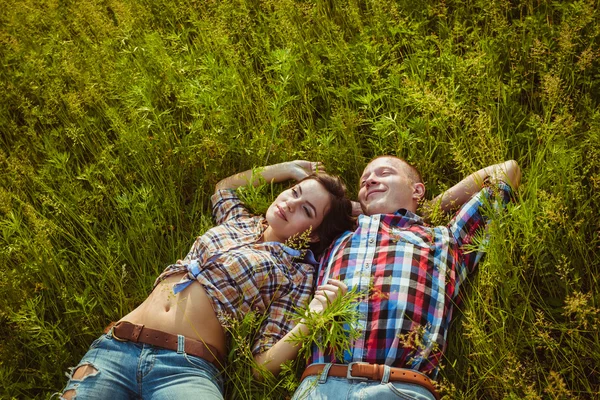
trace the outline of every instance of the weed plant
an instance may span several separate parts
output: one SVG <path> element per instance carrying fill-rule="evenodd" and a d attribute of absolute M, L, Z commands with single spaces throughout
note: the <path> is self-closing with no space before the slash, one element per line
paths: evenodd
<path fill-rule="evenodd" d="M 299 158 L 322 161 L 330 172 L 341 174 L 355 196 L 355 183 L 368 160 L 379 154 L 397 154 L 422 171 L 430 199 L 480 167 L 515 158 L 524 169 L 520 200 L 492 223 L 486 256 L 464 294 L 453 325 L 440 381 L 450 399 L 596 399 L 600 397 L 600 293 L 598 286 L 600 263 L 600 69 L 600 13 L 597 0 L 503 0 L 441 1 L 371 0 L 89 1 L 13 0 L 0 6 L 0 398 L 45 398 L 64 387 L 66 369 L 75 365 L 104 326 L 126 314 L 146 297 L 157 274 L 184 254 L 195 237 L 212 225 L 208 203 L 216 182 L 230 174 L 256 166 Z M 269 395 L 276 399 L 293 387 L 291 366 L 279 392 Z M 249 386 L 252 376 L 239 372 L 238 392 Z"/>

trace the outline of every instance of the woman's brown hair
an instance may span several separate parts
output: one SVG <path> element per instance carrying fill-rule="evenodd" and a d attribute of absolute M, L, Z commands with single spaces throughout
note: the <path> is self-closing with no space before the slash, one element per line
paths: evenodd
<path fill-rule="evenodd" d="M 318 237 L 319 241 L 310 243 L 310 248 L 317 257 L 332 243 L 334 239 L 345 231 L 354 229 L 355 221 L 352 215 L 352 205 L 350 201 L 346 196 L 346 187 L 343 183 L 340 178 L 323 173 L 312 174 L 302 180 L 313 179 L 320 183 L 327 191 L 330 196 L 330 206 L 328 211 L 319 227 L 312 231 L 312 235 Z"/>

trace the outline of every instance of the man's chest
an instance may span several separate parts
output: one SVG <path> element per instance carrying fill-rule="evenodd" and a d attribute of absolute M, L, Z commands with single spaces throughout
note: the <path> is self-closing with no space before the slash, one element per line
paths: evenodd
<path fill-rule="evenodd" d="M 380 290 L 392 290 L 401 286 L 443 284 L 455 279 L 455 266 L 458 261 L 456 245 L 451 239 L 447 229 L 420 227 L 416 229 L 401 229 L 392 227 L 371 232 L 358 232 L 362 235 L 351 235 L 341 241 L 331 254 L 327 262 L 322 266 L 321 279 L 333 278 L 343 280 L 350 287 L 356 287 L 360 290 L 376 287 Z"/>

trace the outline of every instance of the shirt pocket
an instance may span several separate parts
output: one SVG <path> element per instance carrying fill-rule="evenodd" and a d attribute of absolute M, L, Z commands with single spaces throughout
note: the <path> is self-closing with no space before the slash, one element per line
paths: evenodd
<path fill-rule="evenodd" d="M 413 232 L 404 230 L 396 229 L 392 229 L 390 233 L 392 241 L 400 243 L 409 243 L 421 248 L 430 248 L 432 244 L 430 237 L 420 235 Z"/>

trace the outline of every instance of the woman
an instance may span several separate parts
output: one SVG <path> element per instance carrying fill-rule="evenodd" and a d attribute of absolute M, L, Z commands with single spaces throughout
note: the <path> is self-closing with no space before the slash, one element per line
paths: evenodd
<path fill-rule="evenodd" d="M 213 212 L 217 225 L 198 238 L 185 258 L 170 266 L 159 276 L 149 297 L 94 342 L 78 366 L 74 368 L 61 398 L 112 399 L 140 398 L 147 399 L 180 398 L 222 399 L 222 378 L 220 372 L 226 352 L 226 336 L 224 328 L 233 318 L 239 318 L 251 310 L 267 314 L 253 349 L 257 363 L 278 374 L 281 362 L 296 356 L 298 349 L 284 340 L 293 333 L 305 328 L 301 323 L 294 328 L 286 313 L 309 301 L 312 289 L 315 261 L 311 252 L 301 252 L 283 245 L 288 238 L 311 229 L 310 240 L 312 248 L 323 249 L 340 233 L 352 226 L 351 204 L 345 197 L 345 188 L 338 179 L 325 174 L 314 174 L 320 163 L 295 161 L 265 167 L 261 173 L 265 180 L 276 182 L 292 179 L 299 181 L 295 186 L 282 192 L 268 209 L 264 217 L 251 215 L 236 195 L 235 189 L 251 180 L 251 170 L 220 180 L 212 197 Z M 327 300 L 344 293 L 346 289 L 340 281 L 319 287 L 310 307 L 318 312 L 327 306 Z"/>

